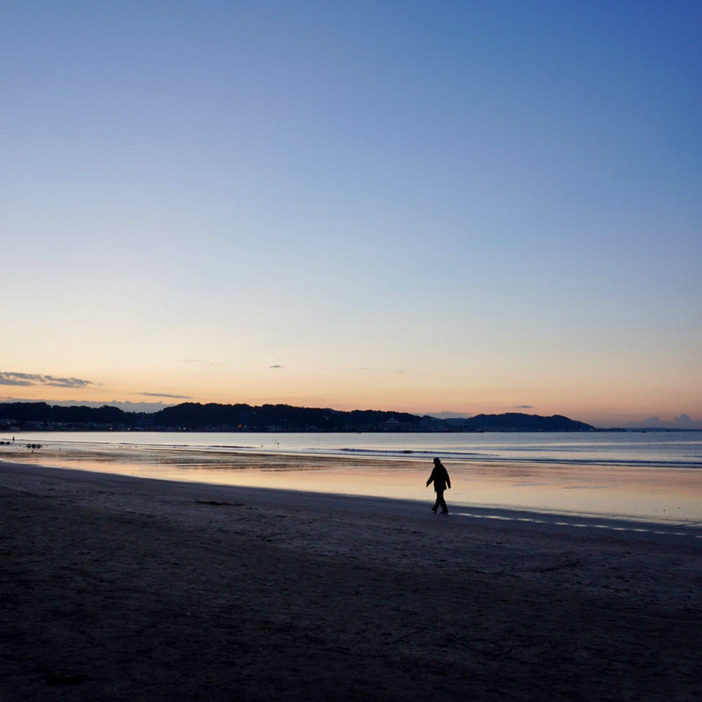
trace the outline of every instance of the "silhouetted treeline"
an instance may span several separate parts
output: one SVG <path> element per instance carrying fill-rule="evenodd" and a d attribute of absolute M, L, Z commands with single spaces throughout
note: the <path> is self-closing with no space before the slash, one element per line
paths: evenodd
<path fill-rule="evenodd" d="M 341 411 L 329 409 L 295 407 L 287 405 L 265 405 L 261 406 L 187 403 L 165 408 L 155 413 L 127 412 L 115 407 L 58 406 L 42 403 L 0 403 L 0 422 L 6 426 L 10 424 L 20 429 L 69 429 L 73 430 L 114 429 L 218 431 L 418 431 L 423 423 L 427 430 L 438 420 L 400 412 L 366 411 Z"/>
<path fill-rule="evenodd" d="M 153 415 L 156 424 L 171 428 L 185 428 L 220 427 L 229 430 L 242 430 L 257 431 L 266 430 L 289 431 L 417 431 L 422 421 L 422 417 L 407 413 L 374 411 L 342 411 L 330 409 L 297 407 L 286 405 L 274 405 L 252 406 L 244 404 L 233 405 L 186 403 L 166 408 Z"/>
<path fill-rule="evenodd" d="M 0 404 L 0 420 L 11 421 L 18 423 L 37 422 L 42 422 L 78 424 L 124 424 L 131 427 L 136 423 L 137 413 L 127 413 L 118 408 L 105 405 L 99 408 L 95 408 L 84 406 L 64 406 L 50 405 L 44 402 L 18 402 Z"/>
<path fill-rule="evenodd" d="M 550 417 L 513 413 L 497 415 L 480 415 L 467 419 L 442 419 L 399 412 L 368 410 L 343 411 L 324 408 L 308 408 L 285 405 L 209 404 L 185 403 L 163 409 L 155 413 L 129 412 L 107 405 L 99 408 L 50 405 L 44 402 L 17 402 L 13 403 L 0 403 L 0 427 L 9 430 L 71 430 L 76 431 L 99 430 L 186 431 L 253 431 L 363 432 L 470 431 L 530 431 L 535 432 L 592 431 L 595 427 L 557 415 Z"/>

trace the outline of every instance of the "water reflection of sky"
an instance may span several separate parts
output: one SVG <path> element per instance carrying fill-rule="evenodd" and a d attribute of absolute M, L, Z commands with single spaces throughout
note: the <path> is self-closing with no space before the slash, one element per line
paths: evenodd
<path fill-rule="evenodd" d="M 47 432 L 22 435 L 21 441 L 34 440 L 47 444 L 70 443 L 95 446 L 167 446 L 223 452 L 234 450 L 254 453 L 264 451 L 278 454 L 344 456 L 371 458 L 401 458 L 420 461 L 439 455 L 447 460 L 466 460 L 535 462 L 540 461 L 588 463 L 686 465 L 702 467 L 702 432 L 641 432 L 532 433 L 401 433 L 360 434 L 350 433 L 287 433 L 105 432 Z"/>
<path fill-rule="evenodd" d="M 695 469 L 625 466 L 447 461 L 453 487 L 445 496 L 452 508 L 490 507 L 576 515 L 601 515 L 673 523 L 702 524 L 702 471 Z M 99 449 L 39 452 L 22 458 L 32 462 L 143 477 L 198 482 L 416 500 L 430 505 L 433 501 L 433 490 L 424 486 L 432 465 L 428 462 L 357 459 L 335 459 L 217 453 L 209 451 L 137 447 L 117 450 L 103 446 Z"/>

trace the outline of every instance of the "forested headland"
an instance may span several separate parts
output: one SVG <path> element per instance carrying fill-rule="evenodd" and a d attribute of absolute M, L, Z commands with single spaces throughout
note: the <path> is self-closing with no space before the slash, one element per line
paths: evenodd
<path fill-rule="evenodd" d="M 0 429 L 11 431 L 33 430 L 52 431 L 129 431 L 165 431 L 332 432 L 441 432 L 521 431 L 552 432 L 594 431 L 594 426 L 558 415 L 548 417 L 518 413 L 495 414 L 491 415 L 481 414 L 468 418 L 442 419 L 402 412 L 371 410 L 357 410 L 347 411 L 324 408 L 297 407 L 283 404 L 254 406 L 246 404 L 186 403 L 168 407 L 152 413 L 126 411 L 114 406 L 107 405 L 100 407 L 51 405 L 45 402 L 0 403 Z"/>

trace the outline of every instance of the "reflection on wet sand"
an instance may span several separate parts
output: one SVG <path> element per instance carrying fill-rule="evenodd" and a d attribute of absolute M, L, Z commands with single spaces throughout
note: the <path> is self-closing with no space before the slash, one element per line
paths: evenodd
<path fill-rule="evenodd" d="M 150 478 L 205 483 L 394 498 L 431 502 L 434 496 L 425 487 L 426 474 L 430 467 L 424 460 L 388 458 L 309 456 L 214 450 L 191 447 L 89 445 L 74 444 L 62 446 L 49 446 L 30 454 L 17 448 L 4 450 L 0 457 L 9 460 Z M 456 461 L 447 463 L 452 476 L 453 489 L 446 493 L 447 502 L 454 507 L 497 507 L 569 514 L 600 515 L 686 524 L 702 522 L 702 471 L 693 469 L 532 463 L 487 463 Z"/>

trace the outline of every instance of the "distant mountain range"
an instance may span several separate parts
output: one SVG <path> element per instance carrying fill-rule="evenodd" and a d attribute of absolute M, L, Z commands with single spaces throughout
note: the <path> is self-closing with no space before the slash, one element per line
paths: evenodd
<path fill-rule="evenodd" d="M 343 411 L 330 409 L 297 407 L 286 405 L 208 404 L 186 403 L 164 408 L 154 413 L 130 412 L 108 405 L 100 407 L 50 405 L 44 402 L 0 403 L 0 429 L 8 431 L 35 430 L 55 431 L 64 430 L 80 431 L 103 430 L 177 431 L 360 432 L 493 432 L 572 432 L 595 431 L 593 426 L 558 415 L 547 417 L 517 413 L 488 415 L 482 414 L 469 418 L 442 419 L 399 412 L 368 410 Z"/>

